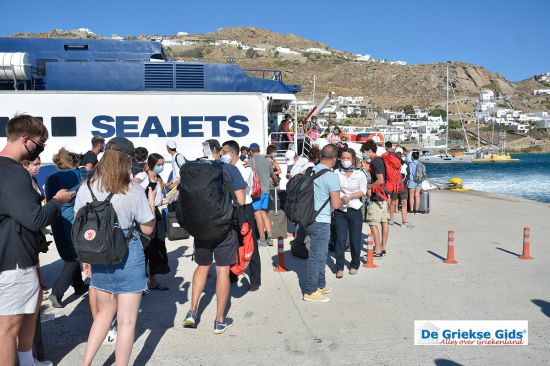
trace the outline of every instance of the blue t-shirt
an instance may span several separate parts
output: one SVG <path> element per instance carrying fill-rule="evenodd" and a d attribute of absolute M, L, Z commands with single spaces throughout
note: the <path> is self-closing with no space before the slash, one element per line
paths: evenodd
<path fill-rule="evenodd" d="M 74 202 L 76 195 L 72 200 L 61 206 L 61 214 L 51 226 L 56 246 L 62 259 L 66 261 L 74 261 L 76 258 L 76 253 L 73 246 L 71 236 L 72 223 L 74 222 Z M 55 172 L 46 179 L 45 187 L 46 199 L 50 200 L 60 189 L 77 190 L 83 178 L 81 171 L 77 168 L 72 170 L 63 170 Z"/>
<path fill-rule="evenodd" d="M 334 172 L 330 171 L 323 174 L 314 181 L 314 199 L 315 203 L 314 206 L 315 210 L 319 210 L 322 206 L 330 197 L 331 192 L 340 192 L 340 184 L 338 176 Z M 321 223 L 331 223 L 331 203 L 329 201 L 317 217 L 315 221 Z M 317 164 L 312 170 L 316 173 L 328 168 L 321 164 Z"/>
<path fill-rule="evenodd" d="M 234 191 L 240 190 L 246 188 L 246 185 L 242 176 L 240 172 L 236 167 L 231 164 L 223 164 L 223 170 L 225 174 L 224 175 L 228 180 L 228 182 L 233 190 Z"/>

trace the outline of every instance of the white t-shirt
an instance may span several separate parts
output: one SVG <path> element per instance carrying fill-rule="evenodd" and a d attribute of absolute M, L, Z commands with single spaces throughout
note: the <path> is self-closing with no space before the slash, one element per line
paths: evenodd
<path fill-rule="evenodd" d="M 245 167 L 242 161 L 239 159 L 235 165 L 241 174 L 246 184 L 245 193 L 245 204 L 251 204 L 252 202 L 251 191 L 253 183 L 253 172 L 251 168 L 249 167 Z"/>
<path fill-rule="evenodd" d="M 364 173 L 360 170 L 353 170 L 350 176 L 347 175 L 346 172 L 338 168 L 335 172 L 336 172 L 340 182 L 340 197 L 351 195 L 353 193 L 360 191 L 366 195 L 367 191 L 367 179 Z M 347 205 L 343 205 L 339 210 L 346 212 L 348 207 L 352 208 L 357 210 L 361 208 L 363 204 L 359 198 L 353 198 Z"/>
<path fill-rule="evenodd" d="M 302 170 L 309 162 L 307 158 L 302 156 L 298 158 L 290 172 L 290 176 L 292 177 L 306 170 Z M 310 163 L 312 164 L 308 166 L 313 166 L 313 163 Z"/>
<path fill-rule="evenodd" d="M 172 181 L 173 181 L 180 178 L 180 169 L 185 163 L 185 159 L 183 155 L 179 153 L 176 153 L 172 158 L 171 164 L 173 173 L 172 176 Z"/>
<path fill-rule="evenodd" d="M 136 183 L 130 183 L 128 191 L 124 194 L 116 194 L 112 197 L 111 201 L 118 218 L 121 229 L 128 229 L 134 226 L 135 221 L 140 224 L 144 224 L 154 219 L 155 217 L 150 207 L 147 199 L 142 188 Z M 90 191 L 87 184 L 82 184 L 77 193 L 75 201 L 74 209 L 75 215 L 85 204 L 93 201 Z M 99 190 L 97 182 L 91 183 L 92 191 L 98 200 L 105 200 L 110 193 L 104 192 Z"/>
<path fill-rule="evenodd" d="M 134 178 L 140 179 L 142 183 L 139 183 L 143 190 L 146 190 L 150 182 L 148 176 L 149 175 L 145 172 L 141 172 L 137 174 L 136 174 Z M 155 206 L 159 207 L 162 203 L 162 198 L 163 198 L 161 185 L 158 182 L 155 188 L 156 195 L 155 198 Z"/>

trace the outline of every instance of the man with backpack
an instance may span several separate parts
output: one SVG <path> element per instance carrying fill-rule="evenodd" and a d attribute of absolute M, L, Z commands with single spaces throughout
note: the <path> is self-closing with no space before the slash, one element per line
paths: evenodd
<path fill-rule="evenodd" d="M 327 302 L 331 299 L 325 296 L 332 291 L 326 286 L 325 269 L 328 252 L 328 244 L 330 236 L 331 208 L 336 209 L 349 202 L 349 197 L 340 198 L 340 185 L 338 177 L 332 170 L 338 157 L 338 149 L 333 145 L 326 145 L 321 152 L 321 159 L 319 164 L 292 178 L 287 185 L 287 201 L 285 206 L 287 217 L 296 223 L 300 224 L 296 239 L 298 243 L 304 242 L 306 236 L 309 235 L 311 242 L 306 270 L 306 279 L 303 297 L 303 301 L 314 302 Z"/>
<path fill-rule="evenodd" d="M 409 180 L 409 168 L 407 163 L 403 157 L 404 152 L 404 148 L 400 147 L 395 148 L 395 153 L 401 162 L 401 166 L 400 173 L 402 177 L 403 183 L 403 189 L 397 192 L 392 192 L 390 196 L 391 200 L 390 207 L 390 218 L 389 223 L 391 226 L 394 222 L 394 217 L 400 201 L 402 207 L 401 214 L 402 218 L 402 222 L 400 226 L 406 228 L 412 228 L 413 226 L 407 223 L 407 211 L 408 193 L 407 184 Z"/>
<path fill-rule="evenodd" d="M 74 193 L 63 189 L 58 191 L 46 205 L 41 205 L 42 197 L 34 190 L 30 175 L 21 164 L 25 160 L 34 161 L 44 149 L 48 134 L 46 127 L 39 119 L 28 115 L 19 115 L 9 120 L 6 126 L 7 143 L 0 153 L 0 335 L 0 365 L 14 365 L 17 354 L 20 366 L 40 365 L 44 366 L 53 365 L 50 361 L 39 362 L 33 358 L 32 348 L 37 318 L 42 297 L 37 270 L 39 247 L 39 232 L 54 222 L 60 213 L 61 205 L 68 203 Z"/>
<path fill-rule="evenodd" d="M 267 212 L 269 207 L 270 192 L 273 187 L 272 179 L 273 181 L 276 176 L 274 176 L 275 170 L 272 163 L 267 157 L 260 154 L 260 146 L 256 143 L 252 143 L 249 148 L 250 156 L 248 166 L 252 168 L 254 175 L 260 180 L 261 191 L 258 197 L 252 197 L 252 202 L 255 212 L 255 217 L 260 237 L 258 245 L 263 246 L 273 246 L 273 240 L 271 230 L 271 222 Z"/>
<path fill-rule="evenodd" d="M 369 140 L 361 146 L 361 152 L 367 154 L 370 160 L 370 166 L 369 171 L 372 183 L 368 185 L 368 189 L 371 191 L 370 204 L 367 209 L 367 222 L 374 237 L 375 243 L 375 257 L 383 257 L 386 253 L 386 246 L 389 234 L 388 217 L 388 194 L 385 187 L 386 183 L 386 166 L 384 160 L 376 154 L 377 146 L 373 140 Z M 378 226 L 381 225 L 381 236 Z"/>
<path fill-rule="evenodd" d="M 180 180 L 180 170 L 182 166 L 186 163 L 185 157 L 181 154 L 177 152 L 177 143 L 173 140 L 168 140 L 166 144 L 167 150 L 172 158 L 171 164 L 172 166 L 172 180 L 165 185 L 171 190 L 179 184 Z"/>
<path fill-rule="evenodd" d="M 85 168 L 86 171 L 92 171 L 98 162 L 97 156 L 104 151 L 105 147 L 105 139 L 100 136 L 94 136 L 91 140 L 92 146 L 91 150 L 87 152 L 81 157 L 80 166 Z"/>
<path fill-rule="evenodd" d="M 205 141 L 205 151 L 206 159 L 186 163 L 181 172 L 181 182 L 179 186 L 179 198 L 176 212 L 180 223 L 194 238 L 194 260 L 198 264 L 193 276 L 191 306 L 184 320 L 184 327 L 195 328 L 198 322 L 198 304 L 206 282 L 210 266 L 214 258 L 216 265 L 216 282 L 217 314 L 214 323 L 214 334 L 223 334 L 232 324 L 232 320 L 225 317 L 225 309 L 229 297 L 230 283 L 229 274 L 230 268 L 236 261 L 236 256 L 238 245 L 238 237 L 233 223 L 234 213 L 234 205 L 245 206 L 245 191 L 246 185 L 238 169 L 234 166 L 220 161 L 221 153 L 221 147 L 218 141 L 214 139 Z"/>

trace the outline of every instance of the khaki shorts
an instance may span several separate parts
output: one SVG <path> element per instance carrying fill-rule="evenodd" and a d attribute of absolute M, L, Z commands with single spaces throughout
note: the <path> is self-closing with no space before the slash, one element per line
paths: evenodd
<path fill-rule="evenodd" d="M 400 201 L 409 199 L 408 198 L 408 189 L 405 188 L 403 191 L 395 192 L 391 192 L 391 193 L 390 197 L 392 201 L 398 200 Z"/>
<path fill-rule="evenodd" d="M 387 201 L 383 201 L 379 202 L 370 202 L 367 211 L 367 224 L 372 226 L 388 222 L 388 206 Z"/>
<path fill-rule="evenodd" d="M 36 313 L 40 290 L 37 271 L 35 266 L 25 268 L 17 268 L 13 270 L 8 270 L 0 272 L 0 315 L 10 315 L 31 314 Z"/>

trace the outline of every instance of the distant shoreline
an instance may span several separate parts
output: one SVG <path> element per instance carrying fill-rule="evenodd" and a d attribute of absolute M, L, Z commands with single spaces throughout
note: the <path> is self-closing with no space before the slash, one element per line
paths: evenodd
<path fill-rule="evenodd" d="M 521 202 L 533 204 L 542 205 L 550 208 L 550 203 L 545 202 L 526 198 L 518 196 L 501 194 L 497 193 L 483 191 L 471 189 L 467 188 L 469 189 L 465 191 L 441 190 L 435 190 L 431 192 L 444 193 L 451 192 L 454 194 L 464 194 L 474 196 L 479 196 L 503 201 L 516 202 Z"/>

